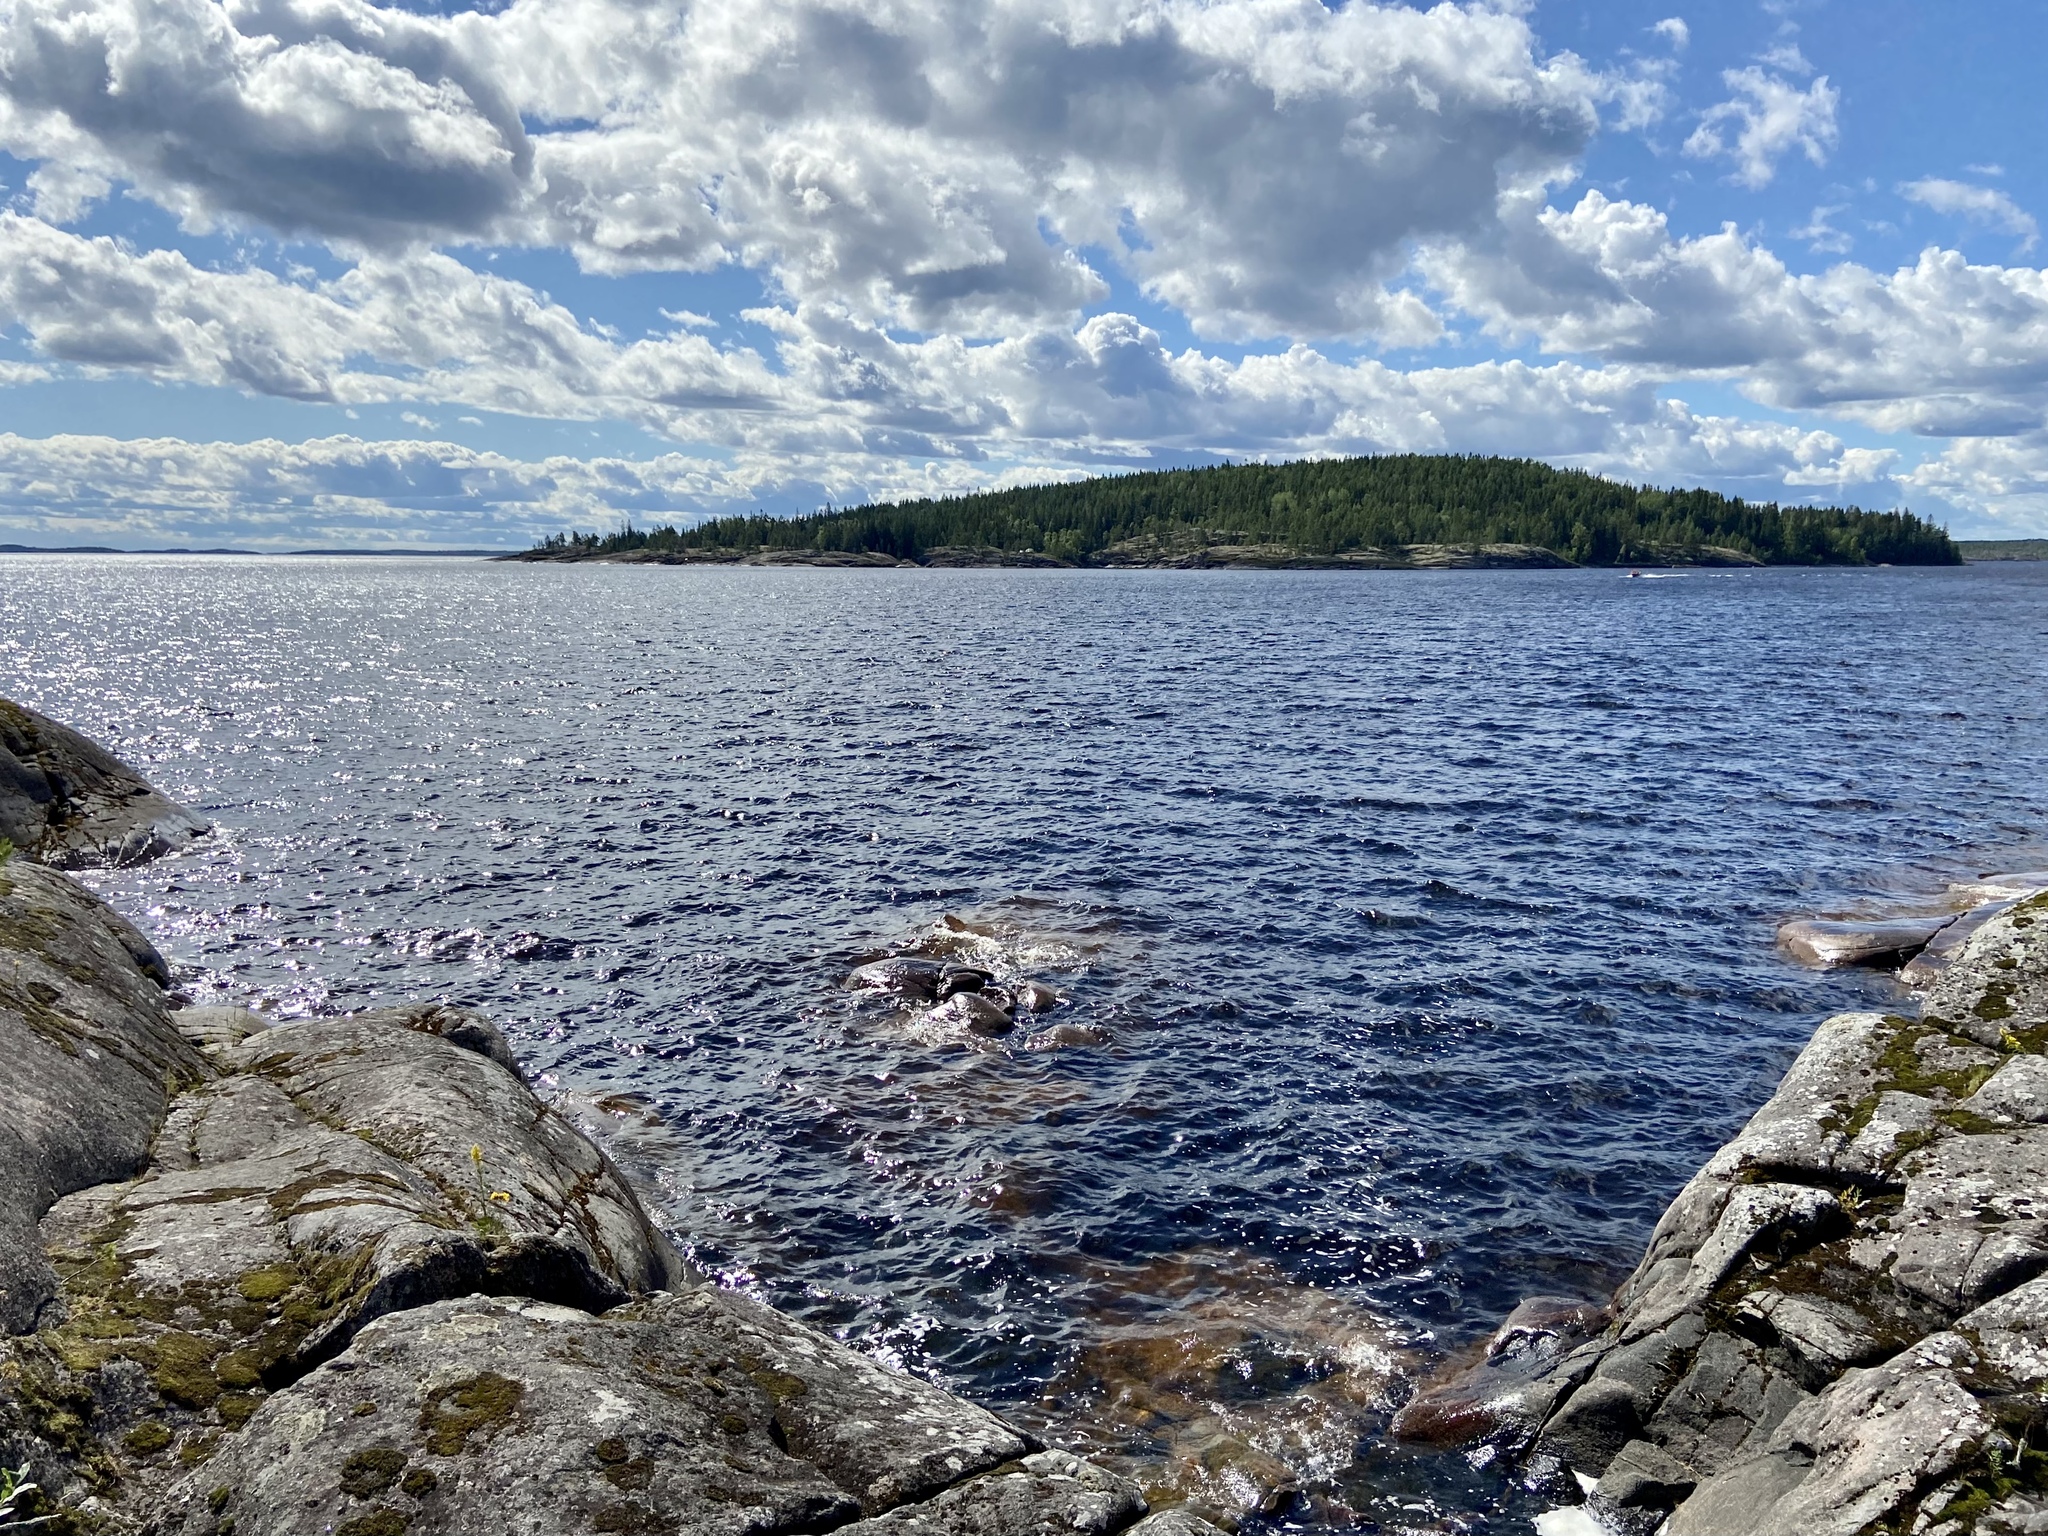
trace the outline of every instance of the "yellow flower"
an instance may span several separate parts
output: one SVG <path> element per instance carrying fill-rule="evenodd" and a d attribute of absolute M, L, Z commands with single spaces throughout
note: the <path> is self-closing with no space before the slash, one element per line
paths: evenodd
<path fill-rule="evenodd" d="M 492 1202 L 510 1204 L 512 1197 L 509 1192 L 500 1190 L 491 1192 L 489 1198 Z"/>

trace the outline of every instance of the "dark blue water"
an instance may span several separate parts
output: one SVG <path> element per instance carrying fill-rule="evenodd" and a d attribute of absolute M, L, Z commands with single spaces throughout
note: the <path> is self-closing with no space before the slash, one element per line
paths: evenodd
<path fill-rule="evenodd" d="M 6 692 L 97 735 L 220 824 L 194 854 L 93 883 L 152 932 L 195 996 L 303 1014 L 421 996 L 479 1004 L 505 1021 L 528 1067 L 650 1185 L 696 1262 L 870 1348 L 1223 1510 L 1267 1502 L 1273 1524 L 1525 1529 L 1491 1469 L 1385 1452 L 1375 1433 L 1416 1372 L 1531 1292 L 1605 1294 L 1681 1182 L 1760 1101 L 1824 1012 L 1886 996 L 1886 982 L 1793 969 L 1770 944 L 1783 916 L 1887 900 L 1978 869 L 2038 865 L 2048 816 L 2048 567 L 1683 574 L 898 572 L 501 566 L 459 562 L 38 558 L 0 560 Z M 1099 1026 L 1103 1044 L 941 1049 L 890 1008 L 839 984 L 859 960 L 935 937 L 1070 995 L 1048 1022 Z"/>

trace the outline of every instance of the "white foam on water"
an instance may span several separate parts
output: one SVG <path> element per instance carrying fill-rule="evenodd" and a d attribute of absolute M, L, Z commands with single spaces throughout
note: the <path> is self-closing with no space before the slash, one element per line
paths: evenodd
<path fill-rule="evenodd" d="M 1533 1521 L 1538 1536 L 1612 1536 L 1583 1506 L 1567 1506 L 1539 1513 Z"/>

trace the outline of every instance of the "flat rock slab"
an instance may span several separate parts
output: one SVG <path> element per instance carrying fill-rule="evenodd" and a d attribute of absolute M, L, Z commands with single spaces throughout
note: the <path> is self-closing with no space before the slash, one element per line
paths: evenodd
<path fill-rule="evenodd" d="M 895 1375 L 830 1339 L 743 1298 L 703 1288 L 645 1298 L 600 1317 L 529 1300 L 470 1297 L 388 1316 L 363 1329 L 347 1352 L 268 1400 L 246 1429 L 169 1497 L 159 1527 L 178 1536 L 214 1536 L 229 1519 L 237 1536 L 293 1536 L 306 1531 L 524 1536 L 636 1533 L 688 1536 L 828 1530 L 938 1495 L 955 1507 L 995 1507 L 977 1488 L 978 1475 L 1025 1457 L 1033 1448 L 999 1420 L 921 1381 Z M 1011 1503 L 1079 1510 L 1110 1497 L 1098 1485 L 1108 1474 L 1022 1465 L 1027 1485 Z M 1120 1484 L 1122 1520 L 1058 1528 L 1110 1531 L 1143 1512 L 1135 1492 Z M 1030 1525 L 935 1525 L 931 1530 L 1037 1530 Z"/>
<path fill-rule="evenodd" d="M 0 833 L 27 855 L 57 867 L 130 866 L 181 848 L 208 830 L 208 824 L 152 787 L 142 776 L 87 737 L 21 705 L 0 698 Z"/>
<path fill-rule="evenodd" d="M 1799 920 L 1783 924 L 1776 933 L 1780 946 L 1795 959 L 1809 965 L 1832 968 L 1854 965 L 1896 965 L 1923 948 L 1940 932 L 1956 920 L 1956 914 L 1948 913 L 1924 917 L 1868 921 L 1842 920 Z"/>

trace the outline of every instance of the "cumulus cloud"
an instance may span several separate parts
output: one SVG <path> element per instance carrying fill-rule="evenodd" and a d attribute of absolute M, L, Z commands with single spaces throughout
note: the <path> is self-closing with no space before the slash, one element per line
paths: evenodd
<path fill-rule="evenodd" d="M 1669 17 L 1655 23 L 1649 30 L 1667 42 L 1674 51 L 1683 51 L 1690 43 L 1690 31 L 1688 23 L 1678 17 Z"/>
<path fill-rule="evenodd" d="M 1723 72 L 1723 84 L 1735 94 L 1706 111 L 1684 145 L 1686 155 L 1704 159 L 1730 159 L 1735 163 L 1734 179 L 1749 188 L 1761 188 L 1773 181 L 1780 158 L 1797 148 L 1816 166 L 1823 165 L 1839 137 L 1836 115 L 1840 95 L 1823 75 L 1803 90 L 1780 74 L 1755 65 Z M 1779 58 L 1774 61 L 1778 68 L 1795 61 Z"/>
<path fill-rule="evenodd" d="M 1883 429 L 1943 436 L 2010 433 L 2039 425 L 2048 406 L 2048 276 L 2039 269 L 1972 265 L 1956 252 L 1929 249 L 1912 265 L 1886 274 L 1845 262 L 1819 274 L 1794 275 L 1774 253 L 1729 227 L 1709 236 L 1675 239 L 1662 212 L 1595 192 L 1563 212 L 1533 198 L 1508 211 L 1500 244 L 1448 246 L 1426 252 L 1423 266 L 1447 298 L 1503 336 L 1533 336 L 1553 352 L 1590 354 L 1663 372 L 1727 375 L 1764 403 L 1783 408 L 1839 411 Z"/>
<path fill-rule="evenodd" d="M 2020 251 L 2031 251 L 2039 242 L 2039 228 L 2035 219 L 2025 211 L 2004 191 L 1940 178 L 1927 178 L 1902 185 L 1899 190 L 1905 198 L 1937 212 L 1962 217 L 1973 222 L 2000 229 L 2021 238 Z"/>
<path fill-rule="evenodd" d="M 1323 6 L 1316 0 L 908 0 L 857 9 L 826 0 L 710 0 L 678 10 L 618 0 L 516 0 L 500 12 L 425 16 L 345 0 L 0 0 L 0 145 L 41 163 L 40 211 L 60 221 L 121 180 L 198 226 L 237 222 L 385 250 L 425 241 L 475 240 L 567 246 L 590 270 L 703 269 L 734 259 L 765 270 L 796 301 L 831 300 L 895 325 L 996 335 L 1025 320 L 1071 317 L 1106 293 L 1089 261 L 1108 259 L 1213 334 L 1373 336 L 1410 344 L 1435 333 L 1429 314 L 1387 286 L 1409 240 L 1483 225 L 1504 184 L 1559 174 L 1589 141 L 1603 85 L 1572 55 L 1542 58 L 1518 9 L 1484 4 Z"/>
<path fill-rule="evenodd" d="M 1945 451 L 1899 477 L 1902 487 L 1912 494 L 1937 497 L 1951 505 L 1975 513 L 1987 521 L 1979 531 L 1984 536 L 2039 536 L 2048 525 L 2048 431 L 2038 431 L 2006 437 L 1965 439 L 1949 445 Z"/>
<path fill-rule="evenodd" d="M 1449 450 L 1530 454 L 1636 479 L 1709 481 L 1766 500 L 1885 487 L 1889 458 L 1850 448 L 1829 433 L 1697 414 L 1626 371 L 1511 363 L 1400 373 L 1373 362 L 1340 365 L 1303 348 L 1237 365 L 1164 351 L 1155 337 L 1125 317 L 1112 317 L 1035 359 L 967 358 L 953 378 L 1008 376 L 1009 431 L 980 454 L 916 458 L 891 442 L 818 442 L 805 449 L 629 459 L 552 457 L 525 461 L 443 442 L 329 438 L 306 442 L 196 443 L 178 439 L 0 436 L 0 530 L 16 542 L 144 545 L 233 543 L 261 548 L 343 545 L 524 544 L 549 531 L 700 519 L 762 505 L 939 495 L 1158 463 L 1160 442 L 1234 455 Z"/>

